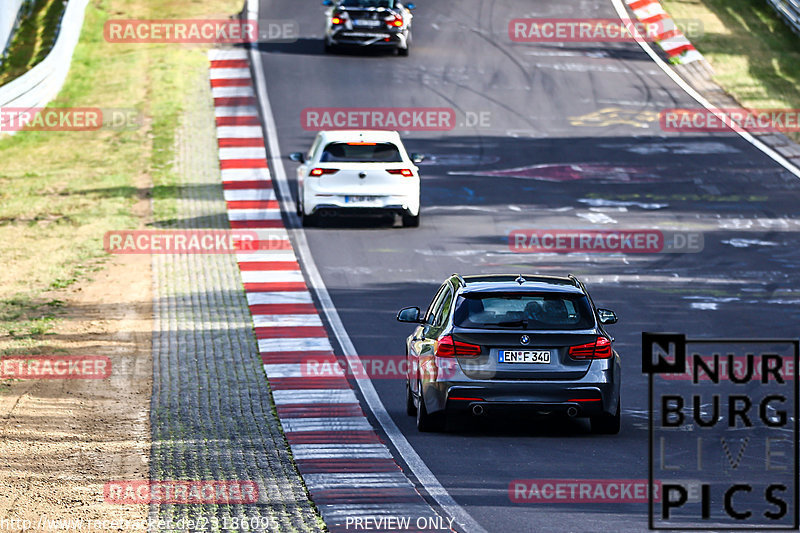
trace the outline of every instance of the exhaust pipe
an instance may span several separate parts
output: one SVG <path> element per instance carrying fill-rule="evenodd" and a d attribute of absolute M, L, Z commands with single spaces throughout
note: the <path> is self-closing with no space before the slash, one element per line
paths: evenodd
<path fill-rule="evenodd" d="M 483 406 L 479 404 L 477 404 L 472 407 L 472 414 L 475 416 L 481 416 L 483 415 L 485 411 Z"/>
<path fill-rule="evenodd" d="M 578 410 L 576 407 L 572 406 L 569 406 L 566 412 L 569 417 L 574 417 L 578 414 Z"/>

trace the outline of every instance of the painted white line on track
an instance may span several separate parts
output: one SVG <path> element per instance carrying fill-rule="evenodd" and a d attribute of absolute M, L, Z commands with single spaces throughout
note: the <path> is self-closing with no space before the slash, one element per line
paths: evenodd
<path fill-rule="evenodd" d="M 698 103 L 711 112 L 726 124 L 735 123 L 728 115 L 715 106 L 695 90 L 675 72 L 667 63 L 662 60 L 649 44 L 645 41 L 636 27 L 632 25 L 634 38 L 639 45 L 665 74 Z M 800 178 L 800 169 L 775 151 L 746 131 L 732 129 L 744 139 L 796 177 Z M 621 0 L 610 0 L 621 20 L 629 20 L 628 14 Z"/>
<path fill-rule="evenodd" d="M 328 404 L 353 404 L 360 405 L 352 389 L 288 389 L 286 390 L 273 390 L 272 392 L 274 401 L 276 405 Z"/>
<path fill-rule="evenodd" d="M 321 307 L 350 365 L 358 364 L 360 359 L 335 307 L 315 263 L 303 231 L 295 229 L 298 225 L 295 205 L 290 193 L 277 134 L 277 128 L 266 89 L 266 78 L 257 48 L 251 46 L 249 50 L 259 105 L 265 122 L 264 127 L 272 161 L 273 180 L 277 183 L 282 205 L 287 210 L 289 224 L 297 245 L 296 253 L 302 257 L 309 283 L 317 296 Z M 489 533 L 454 500 L 410 444 L 388 413 L 370 379 L 364 376 L 355 380 L 368 406 L 400 455 L 428 494 L 441 506 L 442 510 L 464 529 L 474 533 Z M 258 5 L 256 0 L 248 0 L 248 16 L 258 17 Z"/>
<path fill-rule="evenodd" d="M 316 351 L 331 351 L 332 347 L 327 337 L 307 337 L 299 338 L 282 338 L 258 339 L 258 344 L 259 352 L 293 352 Z"/>

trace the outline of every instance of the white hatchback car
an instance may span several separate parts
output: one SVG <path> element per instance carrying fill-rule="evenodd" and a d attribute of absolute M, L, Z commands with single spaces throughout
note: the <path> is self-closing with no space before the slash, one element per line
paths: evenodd
<path fill-rule="evenodd" d="M 408 154 L 397 132 L 371 130 L 361 131 L 343 130 L 339 131 L 322 131 L 318 133 L 308 153 L 297 152 L 290 154 L 290 159 L 301 163 L 297 170 L 298 194 L 298 215 L 302 217 L 304 226 L 314 225 L 322 214 L 333 214 L 340 212 L 363 214 L 399 213 L 405 226 L 415 227 L 419 225 L 420 199 L 420 180 L 416 164 L 424 160 L 420 154 Z"/>

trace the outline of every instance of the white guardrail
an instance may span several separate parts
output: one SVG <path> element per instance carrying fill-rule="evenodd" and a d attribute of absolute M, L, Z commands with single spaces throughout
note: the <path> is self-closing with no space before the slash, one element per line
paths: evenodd
<path fill-rule="evenodd" d="M 82 29 L 85 10 L 89 0 L 69 0 L 62 19 L 59 32 L 53 47 L 47 56 L 42 61 L 20 77 L 0 87 L 0 107 L 26 108 L 43 107 L 57 95 L 63 85 L 70 67 L 71 59 Z"/>
<path fill-rule="evenodd" d="M 3 0 L 3 5 L 0 9 L 0 53 L 1 55 L 10 39 L 16 23 L 23 0 Z"/>
<path fill-rule="evenodd" d="M 800 0 L 766 0 L 784 20 L 796 34 L 800 35 Z"/>

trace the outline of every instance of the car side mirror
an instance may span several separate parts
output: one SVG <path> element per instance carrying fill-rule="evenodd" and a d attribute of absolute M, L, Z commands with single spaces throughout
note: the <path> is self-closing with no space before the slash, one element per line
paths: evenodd
<path fill-rule="evenodd" d="M 604 325 L 608 325 L 617 323 L 618 319 L 617 315 L 613 311 L 606 309 L 598 309 L 597 311 L 600 323 Z"/>
<path fill-rule="evenodd" d="M 425 155 L 417 153 L 411 153 L 410 156 L 411 160 L 415 163 L 420 163 L 425 160 Z"/>
<path fill-rule="evenodd" d="M 290 160 L 301 163 L 305 163 L 305 157 L 303 153 L 301 152 L 294 152 L 289 155 Z"/>
<path fill-rule="evenodd" d="M 406 5 L 407 9 L 412 10 L 416 8 L 416 5 L 414 3 L 410 3 Z"/>
<path fill-rule="evenodd" d="M 420 323 L 424 322 L 420 318 L 420 309 L 417 307 L 407 307 L 400 310 L 397 315 L 397 319 L 399 322 L 414 323 Z"/>
<path fill-rule="evenodd" d="M 330 0 L 323 0 L 322 5 L 325 6 L 332 6 L 333 4 L 334 3 Z"/>

